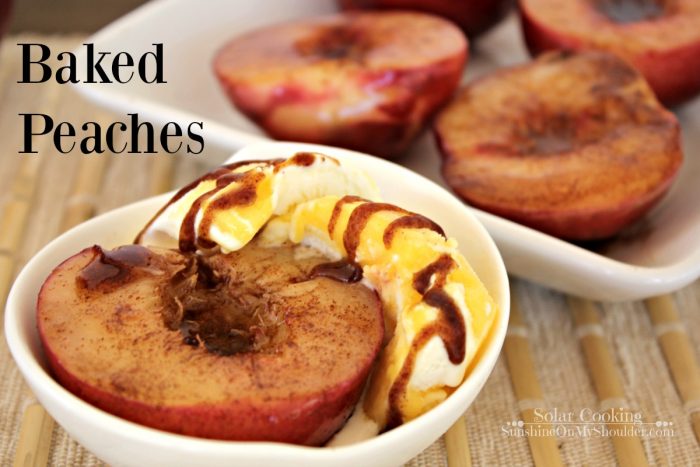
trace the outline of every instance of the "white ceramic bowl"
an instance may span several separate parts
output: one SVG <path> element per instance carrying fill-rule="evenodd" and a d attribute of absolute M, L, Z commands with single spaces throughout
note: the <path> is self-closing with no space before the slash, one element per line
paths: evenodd
<path fill-rule="evenodd" d="M 139 229 L 171 195 L 167 194 L 129 205 L 99 216 L 72 229 L 50 243 L 32 258 L 19 275 L 8 297 L 5 319 L 5 332 L 12 355 L 33 392 L 46 409 L 72 437 L 103 460 L 114 466 L 178 466 L 205 465 L 209 466 L 252 465 L 320 466 L 397 465 L 414 457 L 442 435 L 473 401 L 494 367 L 504 340 L 509 316 L 509 286 L 504 264 L 492 240 L 483 227 L 463 204 L 436 184 L 402 167 L 377 158 L 334 148 L 288 143 L 260 143 L 243 149 L 233 157 L 241 159 L 288 156 L 299 150 L 317 150 L 363 169 L 375 178 L 386 200 L 429 216 L 440 224 L 450 236 L 457 238 L 461 249 L 499 305 L 499 313 L 493 331 L 485 343 L 486 348 L 462 385 L 444 402 L 419 418 L 371 439 L 348 446 L 333 448 L 312 448 L 276 443 L 230 442 L 201 439 L 168 433 L 136 424 L 109 414 L 83 401 L 59 385 L 48 372 L 36 327 L 35 306 L 40 286 L 52 269 L 65 259 L 85 247 L 95 243 L 110 247 L 130 242 Z"/>

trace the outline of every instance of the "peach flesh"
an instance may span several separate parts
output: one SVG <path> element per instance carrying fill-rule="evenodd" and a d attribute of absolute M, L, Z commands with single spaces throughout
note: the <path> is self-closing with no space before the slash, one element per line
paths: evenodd
<path fill-rule="evenodd" d="M 470 204 L 558 237 L 574 240 L 589 240 L 609 237 L 640 217 L 660 199 L 670 186 L 681 164 L 680 129 L 675 117 L 660 106 L 648 86 L 634 70 L 613 55 L 598 53 L 567 54 L 552 53 L 542 56 L 534 63 L 499 71 L 467 86 L 436 120 L 435 132 L 443 157 L 443 173 L 449 185 Z"/>
<path fill-rule="evenodd" d="M 637 68 L 649 83 L 660 100 L 667 105 L 676 105 L 684 102 L 700 94 L 700 3 L 689 0 L 679 0 L 675 2 L 638 1 L 626 0 L 621 1 L 603 0 L 599 2 L 546 0 L 519 0 L 523 33 L 530 52 L 534 55 L 550 50 L 561 49 L 578 50 L 589 49 L 613 52 Z"/>
<path fill-rule="evenodd" d="M 54 270 L 42 287 L 37 304 L 39 333 L 51 371 L 62 385 L 87 402 L 123 418 L 155 428 L 193 436 L 219 439 L 273 441 L 320 446 L 341 427 L 355 406 L 383 338 L 383 319 L 377 294 L 359 284 L 345 284 L 326 278 L 307 279 L 310 266 L 326 259 L 317 255 L 294 263 L 292 249 L 275 252 L 252 247 L 246 252 L 211 258 L 210 263 L 215 271 L 228 274 L 227 287 L 239 287 L 244 278 L 269 295 L 267 303 L 283 320 L 281 336 L 261 350 L 225 356 L 208 351 L 204 345 L 189 346 L 179 329 L 169 329 L 164 322 L 162 286 L 182 264 L 181 254 L 164 249 L 150 257 L 147 270 L 128 276 L 113 290 L 81 291 L 75 281 L 83 269 L 95 259 L 94 248 L 89 248 L 66 260 Z"/>

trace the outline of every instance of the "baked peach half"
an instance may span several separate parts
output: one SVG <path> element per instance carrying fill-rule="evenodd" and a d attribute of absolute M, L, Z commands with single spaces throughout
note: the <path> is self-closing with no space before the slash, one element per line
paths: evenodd
<path fill-rule="evenodd" d="M 659 99 L 667 105 L 678 104 L 700 93 L 700 3 L 696 0 L 519 0 L 520 11 L 524 35 L 530 51 L 535 55 L 547 50 L 558 49 L 592 49 L 611 52 L 625 59 L 640 71 L 649 83 Z"/>
<path fill-rule="evenodd" d="M 320 446 L 344 424 L 355 406 L 383 341 L 383 316 L 377 293 L 360 284 L 340 281 L 337 268 L 323 269 L 327 259 L 306 246 L 262 247 L 253 242 L 237 252 L 209 256 L 185 255 L 177 251 L 130 245 L 107 251 L 95 246 L 84 250 L 59 265 L 44 283 L 37 302 L 38 329 L 51 371 L 62 385 L 85 401 L 123 418 L 155 428 L 193 436 L 232 440 L 276 441 Z"/>
<path fill-rule="evenodd" d="M 442 170 L 446 181 L 459 196 L 474 206 L 561 238 L 576 240 L 590 240 L 612 236 L 648 211 L 669 188 L 681 165 L 680 127 L 674 115 L 661 106 L 643 77 L 623 60 L 611 54 L 598 52 L 571 53 L 553 52 L 542 55 L 531 63 L 498 71 L 466 86 L 449 106 L 437 117 L 434 129 L 443 158 Z"/>
<path fill-rule="evenodd" d="M 346 10 L 365 9 L 389 9 L 412 10 L 435 14 L 446 18 L 458 24 L 471 40 L 499 22 L 505 15 L 513 3 L 511 0 L 339 0 L 340 7 Z"/>
<path fill-rule="evenodd" d="M 414 12 L 358 12 L 341 14 L 264 27 L 235 38 L 221 49 L 214 58 L 214 70 L 225 92 L 236 107 L 258 124 L 271 136 L 278 139 L 318 143 L 348 148 L 388 158 L 400 155 L 423 128 L 428 118 L 449 99 L 458 85 L 467 57 L 467 41 L 461 31 L 449 21 L 435 16 Z"/>

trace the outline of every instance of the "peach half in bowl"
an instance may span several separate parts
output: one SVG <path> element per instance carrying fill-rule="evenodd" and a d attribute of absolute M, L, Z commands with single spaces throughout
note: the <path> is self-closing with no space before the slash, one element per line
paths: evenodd
<path fill-rule="evenodd" d="M 163 195 L 132 204 L 102 215 L 72 229 L 50 243 L 32 258 L 16 279 L 7 301 L 5 320 L 6 337 L 14 359 L 33 392 L 49 413 L 76 440 L 110 465 L 276 465 L 313 466 L 396 465 L 408 461 L 440 437 L 470 405 L 485 383 L 496 362 L 505 336 L 509 313 L 509 287 L 505 268 L 498 250 L 484 228 L 463 204 L 442 188 L 421 176 L 390 162 L 351 151 L 308 144 L 265 142 L 246 147 L 233 156 L 232 161 L 290 157 L 299 152 L 316 152 L 330 156 L 347 165 L 362 170 L 374 179 L 385 201 L 430 217 L 442 227 L 447 235 L 456 239 L 460 250 L 493 298 L 498 310 L 490 331 L 467 371 L 464 381 L 442 402 L 422 415 L 383 433 L 348 445 L 328 447 L 306 447 L 281 443 L 214 440 L 181 435 L 150 428 L 115 416 L 84 401 L 65 389 L 52 377 L 37 328 L 36 308 L 38 294 L 43 282 L 55 267 L 71 255 L 96 243 L 109 248 L 130 243 L 139 231 L 172 194 Z"/>

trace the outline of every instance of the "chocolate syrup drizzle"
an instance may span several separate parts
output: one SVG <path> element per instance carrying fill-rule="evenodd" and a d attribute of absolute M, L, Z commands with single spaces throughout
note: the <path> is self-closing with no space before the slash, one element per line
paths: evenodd
<path fill-rule="evenodd" d="M 444 289 L 448 273 L 457 266 L 455 262 L 448 254 L 443 254 L 435 261 L 413 275 L 413 288 L 422 295 L 424 303 L 438 310 L 438 318 L 415 336 L 411 347 L 402 367 L 389 392 L 389 411 L 387 420 L 386 429 L 390 429 L 403 423 L 403 418 L 401 414 L 400 405 L 414 367 L 417 354 L 427 343 L 432 337 L 437 336 L 442 340 L 451 362 L 456 365 L 462 362 L 466 354 L 466 329 L 463 316 L 454 300 Z"/>
<path fill-rule="evenodd" d="M 195 230 L 195 222 L 197 214 L 203 202 L 232 183 L 239 182 L 257 171 L 251 171 L 238 174 L 230 172 L 240 167 L 252 164 L 260 164 L 277 168 L 284 160 L 279 158 L 272 160 L 256 160 L 242 161 L 224 165 L 196 179 L 181 189 L 163 206 L 159 210 L 136 236 L 134 243 L 141 243 L 144 235 L 162 213 L 169 207 L 202 182 L 206 181 L 215 180 L 216 184 L 215 188 L 205 193 L 195 200 L 186 214 L 180 229 L 179 244 L 180 250 L 184 252 L 193 252 L 199 246 L 207 250 L 215 245 L 204 236 L 200 238 Z M 251 205 L 255 200 L 255 187 L 252 187 L 253 194 L 251 195 L 251 184 L 246 186 L 245 195 L 241 194 L 239 189 L 229 196 L 221 204 L 239 202 Z M 210 225 L 216 206 L 209 208 L 202 218 L 202 224 Z"/>
<path fill-rule="evenodd" d="M 389 249 L 391 246 L 396 233 L 401 229 L 412 228 L 418 229 L 422 228 L 431 230 L 437 233 L 444 238 L 446 237 L 442 228 L 433 221 L 419 214 L 413 213 L 411 215 L 398 218 L 390 223 L 385 230 L 383 234 L 383 241 L 385 248 Z"/>
<path fill-rule="evenodd" d="M 313 267 L 310 273 L 310 277 L 323 277 L 330 278 L 337 281 L 348 283 L 352 283 L 360 281 L 363 276 L 362 268 L 355 263 L 344 259 L 338 261 L 319 264 Z"/>
<path fill-rule="evenodd" d="M 406 213 L 408 212 L 392 204 L 367 202 L 357 206 L 350 215 L 343 237 L 343 243 L 349 260 L 355 263 L 357 249 L 359 245 L 362 231 L 363 231 L 373 214 L 383 211 L 390 211 L 395 212 Z"/>
<path fill-rule="evenodd" d="M 401 400 L 413 370 L 417 354 L 432 337 L 438 336 L 444 344 L 450 360 L 453 364 L 459 364 L 464 360 L 466 353 L 466 329 L 463 317 L 455 301 L 444 289 L 449 272 L 458 265 L 449 254 L 443 254 L 433 262 L 413 275 L 413 287 L 422 297 L 423 302 L 439 311 L 436 320 L 420 331 L 414 339 L 408 354 L 400 371 L 389 392 L 389 414 L 386 428 L 390 429 L 403 423 L 400 407 Z M 373 214 L 383 211 L 399 212 L 403 214 L 388 225 L 383 233 L 383 242 L 386 248 L 390 247 L 398 231 L 402 229 L 429 229 L 445 237 L 444 231 L 434 222 L 423 216 L 409 212 L 390 204 L 369 202 L 354 196 L 345 196 L 338 201 L 334 207 L 328 226 L 328 232 L 332 237 L 344 205 L 349 203 L 364 202 L 355 207 L 351 213 L 343 237 L 343 242 L 349 262 L 355 263 L 357 250 L 362 232 Z"/>
<path fill-rule="evenodd" d="M 133 242 L 136 244 L 140 244 L 146 231 L 150 228 L 157 218 L 169 207 L 180 199 L 187 193 L 196 187 L 201 182 L 209 180 L 214 180 L 228 173 L 236 167 L 242 165 L 239 163 L 237 164 L 232 164 L 224 165 L 196 179 L 179 190 L 176 193 L 166 204 L 162 206 L 141 230 L 137 235 Z"/>
<path fill-rule="evenodd" d="M 343 197 L 339 200 L 335 204 L 330 217 L 328 225 L 328 232 L 330 237 L 332 238 L 343 206 L 346 204 L 357 202 L 365 202 L 366 200 L 358 196 L 347 195 Z"/>
<path fill-rule="evenodd" d="M 135 238 L 134 243 L 141 243 L 146 231 L 152 226 L 155 220 L 170 206 L 179 200 L 188 192 L 195 188 L 200 182 L 212 180 L 216 181 L 216 186 L 196 199 L 186 214 L 180 229 L 178 242 L 180 250 L 184 252 L 193 252 L 199 249 L 207 250 L 215 247 L 215 243 L 206 237 L 216 212 L 229 209 L 235 206 L 250 206 L 257 200 L 257 186 L 265 178 L 259 170 L 252 170 L 240 173 L 230 173 L 234 170 L 242 166 L 261 163 L 260 167 L 272 167 L 275 173 L 283 168 L 284 159 L 275 159 L 271 160 L 254 160 L 242 161 L 224 165 L 200 177 L 179 190 L 156 214 L 144 227 Z M 304 167 L 312 165 L 318 157 L 315 153 L 298 152 L 288 160 L 284 166 L 294 165 Z M 240 184 L 238 188 L 217 199 L 209 205 L 203 214 L 198 229 L 195 225 L 197 217 L 203 203 L 233 183 Z"/>
<path fill-rule="evenodd" d="M 105 293 L 110 292 L 132 280 L 137 272 L 138 268 L 144 268 L 148 266 L 152 256 L 147 248 L 137 245 L 126 245 L 110 251 L 106 251 L 96 245 L 91 248 L 93 259 L 82 269 L 76 279 L 78 289 L 93 292 L 97 291 Z"/>

